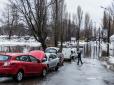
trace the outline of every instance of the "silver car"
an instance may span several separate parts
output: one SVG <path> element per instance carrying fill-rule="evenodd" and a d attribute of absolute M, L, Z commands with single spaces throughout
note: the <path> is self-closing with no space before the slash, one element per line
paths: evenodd
<path fill-rule="evenodd" d="M 48 70 L 53 69 L 56 71 L 59 69 L 59 59 L 56 54 L 52 53 L 45 53 L 46 55 L 44 59 L 43 60 L 44 63 L 48 65 Z"/>
<path fill-rule="evenodd" d="M 63 66 L 64 62 L 64 56 L 62 52 L 60 52 L 60 48 L 56 47 L 48 47 L 45 51 L 45 53 L 55 53 L 59 59 L 59 65 L 62 66 Z"/>

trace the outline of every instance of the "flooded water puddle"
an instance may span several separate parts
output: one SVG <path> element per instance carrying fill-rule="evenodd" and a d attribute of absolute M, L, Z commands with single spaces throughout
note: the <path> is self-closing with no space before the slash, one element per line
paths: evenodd
<path fill-rule="evenodd" d="M 91 57 L 90 58 L 96 59 L 100 56 L 101 56 L 102 51 L 98 44 L 94 42 L 90 42 L 92 43 L 87 43 L 84 47 L 84 57 L 89 57 L 87 58 Z"/>

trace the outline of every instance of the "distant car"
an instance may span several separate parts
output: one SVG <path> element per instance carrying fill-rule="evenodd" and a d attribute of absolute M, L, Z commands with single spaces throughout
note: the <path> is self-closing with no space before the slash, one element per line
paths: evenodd
<path fill-rule="evenodd" d="M 56 54 L 52 53 L 46 53 L 46 55 L 44 59 L 43 60 L 44 63 L 47 64 L 49 71 L 51 69 L 55 69 L 56 72 L 59 68 L 59 59 Z"/>
<path fill-rule="evenodd" d="M 45 53 L 53 53 L 57 54 L 57 55 L 59 59 L 59 64 L 60 66 L 64 64 L 64 57 L 63 53 L 61 53 L 59 48 L 55 47 L 48 47 L 45 51 Z"/>
<path fill-rule="evenodd" d="M 0 55 L 0 76 L 3 77 L 13 77 L 13 79 L 17 80 L 15 81 L 20 81 L 24 78 L 22 77 L 33 76 L 37 76 L 39 75 L 46 76 L 47 69 L 47 65 L 43 63 L 36 57 L 29 54 L 17 53 L 3 53 L 1 54 Z"/>
<path fill-rule="evenodd" d="M 62 52 L 64 56 L 65 61 L 66 60 L 70 60 L 71 62 L 72 59 L 76 59 L 77 55 L 77 53 L 76 48 L 66 47 L 64 47 L 62 51 Z"/>

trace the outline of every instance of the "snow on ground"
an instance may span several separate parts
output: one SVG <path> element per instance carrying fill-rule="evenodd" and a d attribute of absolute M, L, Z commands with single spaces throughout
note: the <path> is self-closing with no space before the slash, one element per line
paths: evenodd
<path fill-rule="evenodd" d="M 102 51 L 107 51 L 107 44 L 103 42 L 101 43 Z"/>
<path fill-rule="evenodd" d="M 24 41 L 18 42 L 11 40 L 12 41 L 8 41 L 0 42 L 0 46 L 17 46 L 15 45 L 20 46 L 24 46 L 24 45 L 36 47 L 36 46 L 40 46 L 41 44 L 37 42 L 27 42 L 29 41 L 25 42 Z"/>
<path fill-rule="evenodd" d="M 64 41 L 63 46 L 76 46 L 77 44 L 77 42 L 75 41 L 71 41 L 67 42 L 65 42 Z M 80 46 L 85 46 L 83 45 L 87 44 L 87 42 L 81 41 L 79 43 Z M 60 46 L 60 41 L 58 45 Z"/>
<path fill-rule="evenodd" d="M 110 56 L 109 61 L 111 64 L 114 64 L 114 57 Z"/>
<path fill-rule="evenodd" d="M 9 39 L 8 41 L 7 37 L 9 36 L 4 35 L 2 36 L 0 36 L 0 46 L 25 46 L 25 45 L 34 47 L 41 46 L 41 43 L 40 43 L 36 41 L 35 40 L 34 38 L 29 36 L 30 37 L 26 36 L 26 37 L 30 38 L 26 40 L 25 37 L 18 38 L 17 36 L 13 36 L 10 41 Z"/>
<path fill-rule="evenodd" d="M 35 37 L 25 36 L 20 37 L 16 36 L 12 36 L 10 40 L 9 40 L 7 35 L 4 35 L 0 36 L 0 52 L 29 52 L 30 50 L 34 50 L 39 49 L 39 48 L 41 45 L 42 44 L 38 42 L 33 38 Z"/>

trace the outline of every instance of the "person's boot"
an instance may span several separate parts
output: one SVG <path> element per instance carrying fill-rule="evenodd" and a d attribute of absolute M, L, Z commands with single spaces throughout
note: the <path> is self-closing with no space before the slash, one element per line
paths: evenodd
<path fill-rule="evenodd" d="M 81 63 L 82 64 L 83 64 L 82 60 Z"/>
<path fill-rule="evenodd" d="M 79 61 L 78 60 L 77 65 L 79 65 Z"/>

